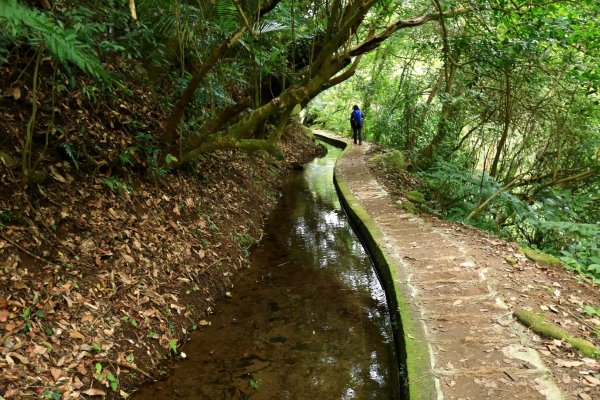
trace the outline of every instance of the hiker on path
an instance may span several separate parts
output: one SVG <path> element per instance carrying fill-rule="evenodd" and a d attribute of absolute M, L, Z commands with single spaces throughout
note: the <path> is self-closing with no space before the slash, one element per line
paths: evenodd
<path fill-rule="evenodd" d="M 354 144 L 357 144 L 357 139 L 359 145 L 362 145 L 362 128 L 363 124 L 364 116 L 362 112 L 357 105 L 353 105 L 353 110 L 350 117 L 350 122 L 353 132 Z"/>

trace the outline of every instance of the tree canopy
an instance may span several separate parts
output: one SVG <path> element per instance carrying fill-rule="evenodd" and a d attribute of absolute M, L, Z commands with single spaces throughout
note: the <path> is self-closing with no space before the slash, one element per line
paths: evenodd
<path fill-rule="evenodd" d="M 31 107 L 21 145 L 23 179 L 35 180 L 36 164 L 55 136 L 48 133 L 58 129 L 54 101 L 37 95 L 50 90 L 53 99 L 79 89 L 93 103 L 100 97 L 137 96 L 128 83 L 133 80 L 149 84 L 164 106 L 160 124 L 138 136 L 152 146 L 146 164 L 165 172 L 191 162 L 200 154 L 222 148 L 272 151 L 290 117 L 301 107 L 308 107 L 310 117 L 326 126 L 346 131 L 350 104 L 360 103 L 366 116 L 366 138 L 403 150 L 414 168 L 439 189 L 449 182 L 471 181 L 439 198 L 440 207 L 450 214 L 510 228 L 538 244 L 560 227 L 553 222 L 587 223 L 587 237 L 597 237 L 600 142 L 599 135 L 600 31 L 597 1 L 494 0 L 439 1 L 357 0 L 300 1 L 292 0 L 193 0 L 29 1 L 3 0 L 0 10 L 0 64 L 7 69 L 14 65 L 11 80 L 28 79 Z M 557 204 L 578 203 L 575 219 L 542 218 L 526 224 L 521 216 L 533 207 L 566 211 Z M 50 122 L 40 118 L 39 108 L 53 110 Z M 63 148 L 70 151 L 67 133 L 61 137 Z M 13 87 L 7 96 L 21 97 Z"/>

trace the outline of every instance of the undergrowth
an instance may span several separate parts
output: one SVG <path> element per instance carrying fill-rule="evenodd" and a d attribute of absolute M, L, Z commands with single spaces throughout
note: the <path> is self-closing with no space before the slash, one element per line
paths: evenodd
<path fill-rule="evenodd" d="M 431 212 L 451 220 L 466 223 L 497 234 L 502 237 L 554 255 L 560 258 L 565 267 L 592 278 L 596 283 L 600 283 L 600 188 L 596 185 L 581 187 L 576 190 L 558 189 L 540 191 L 533 200 L 529 199 L 528 192 L 523 189 L 514 192 L 504 191 L 482 211 L 469 219 L 468 215 L 480 204 L 501 189 L 501 185 L 488 175 L 466 170 L 456 163 L 448 162 L 438 162 L 433 168 L 418 174 L 426 186 L 422 189 L 427 195 L 428 202 L 425 207 Z"/>

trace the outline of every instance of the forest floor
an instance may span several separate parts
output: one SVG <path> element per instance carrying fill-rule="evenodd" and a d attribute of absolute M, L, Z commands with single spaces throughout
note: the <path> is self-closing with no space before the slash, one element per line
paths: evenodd
<path fill-rule="evenodd" d="M 363 142 L 362 146 L 353 146 L 338 163 L 336 173 L 344 179 L 352 192 L 383 232 L 386 250 L 409 278 L 408 286 L 414 303 L 418 306 L 430 347 L 429 352 L 438 392 L 448 399 L 476 400 L 487 399 L 600 399 L 600 360 L 582 356 L 566 341 L 540 337 L 516 321 L 512 313 L 519 310 L 529 310 L 540 314 L 572 335 L 589 340 L 598 348 L 600 319 L 583 312 L 586 305 L 597 305 L 600 289 L 579 276 L 559 267 L 540 265 L 517 252 L 519 246 L 472 227 L 439 219 L 425 214 L 416 215 L 404 210 L 405 194 L 410 189 L 412 177 L 405 173 L 387 170 L 371 159 L 384 151 L 375 145 Z"/>
<path fill-rule="evenodd" d="M 202 157 L 195 166 L 170 173 L 165 179 L 157 180 L 133 168 L 119 174 L 110 168 L 79 170 L 70 159 L 61 159 L 59 153 L 47 152 L 39 168 L 47 173 L 44 183 L 25 186 L 19 181 L 18 169 L 6 162 L 0 163 L 0 399 L 71 399 L 92 397 L 123 398 L 140 382 L 162 376 L 165 359 L 180 356 L 179 349 L 191 331 L 204 323 L 216 300 L 225 296 L 238 270 L 247 267 L 248 247 L 260 240 L 264 221 L 278 200 L 278 188 L 286 172 L 322 153 L 323 148 L 314 144 L 303 127 L 296 123 L 287 128 L 280 145 L 281 159 L 262 152 L 251 154 L 222 150 Z M 124 131 L 109 133 L 97 129 L 88 131 L 97 145 L 105 137 L 107 145 L 134 140 Z M 9 132 L 0 143 L 0 150 L 16 159 L 18 146 Z M 96 114 L 82 114 L 77 123 L 104 126 L 106 120 Z M 136 103 L 122 108 L 135 113 Z M 5 117 L 9 119 L 16 115 L 5 108 Z M 135 119 L 125 114 L 113 114 L 118 118 Z"/>

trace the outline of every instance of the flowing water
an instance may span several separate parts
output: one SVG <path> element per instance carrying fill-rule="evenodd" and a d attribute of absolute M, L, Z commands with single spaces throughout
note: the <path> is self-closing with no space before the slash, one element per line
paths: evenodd
<path fill-rule="evenodd" d="M 233 298 L 221 301 L 209 320 L 212 324 L 195 333 L 183 350 L 188 358 L 175 364 L 168 379 L 145 387 L 133 399 L 226 399 L 281 400 L 396 399 L 400 397 L 396 358 L 385 296 L 369 257 L 353 231 L 339 203 L 332 179 L 333 167 L 341 151 L 327 144 L 328 155 L 307 165 L 304 172 L 293 176 L 284 187 L 280 204 L 271 216 L 262 243 L 251 253 L 251 267 L 239 275 L 232 290 Z"/>

